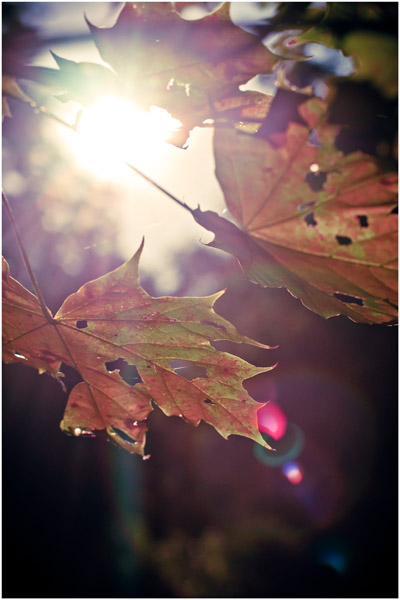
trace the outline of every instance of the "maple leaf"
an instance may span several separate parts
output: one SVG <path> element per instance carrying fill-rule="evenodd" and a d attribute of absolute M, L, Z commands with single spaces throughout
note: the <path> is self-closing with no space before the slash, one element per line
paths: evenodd
<path fill-rule="evenodd" d="M 233 24 L 229 16 L 229 5 L 225 4 L 218 10 L 202 19 L 191 21 L 182 19 L 171 3 L 151 2 L 153 3 L 126 3 L 114 26 L 107 28 L 98 28 L 87 21 L 94 41 L 104 61 L 110 64 L 113 69 L 127 81 L 131 80 L 133 86 L 144 84 L 143 80 L 152 81 L 152 86 L 165 88 L 172 78 L 179 83 L 211 91 L 220 88 L 225 84 L 243 84 L 256 74 L 270 72 L 277 62 L 277 58 L 264 47 L 257 36 L 248 33 Z"/>
<path fill-rule="evenodd" d="M 183 148 L 192 128 L 208 119 L 218 119 L 222 115 L 222 120 L 247 131 L 256 131 L 270 104 L 271 97 L 257 92 L 241 92 L 238 86 L 260 73 L 270 73 L 279 60 L 261 42 L 259 36 L 253 35 L 234 25 L 230 18 L 228 5 L 222 6 L 212 14 L 195 21 L 189 21 L 182 18 L 171 3 L 126 3 L 113 27 L 98 28 L 86 20 L 101 57 L 113 70 L 100 64 L 68 60 L 52 53 L 59 69 L 14 64 L 15 75 L 38 82 L 54 90 L 61 101 L 75 100 L 85 106 L 92 103 L 102 95 L 116 95 L 128 98 L 145 111 L 154 105 L 161 106 L 182 122 L 182 128 L 167 141 Z"/>
<path fill-rule="evenodd" d="M 59 377 L 61 362 L 73 367 L 80 373 L 83 381 L 75 386 L 70 394 L 61 426 L 63 430 L 79 434 L 104 429 L 116 442 L 129 451 L 143 455 L 148 416 L 152 409 L 152 399 L 168 416 L 177 415 L 196 426 L 201 420 L 209 423 L 225 438 L 232 434 L 244 435 L 266 446 L 257 428 L 257 412 L 261 405 L 250 397 L 242 386 L 243 380 L 267 371 L 272 367 L 258 368 L 233 355 L 217 351 L 209 342 L 222 339 L 240 343 L 248 343 L 264 348 L 269 347 L 238 334 L 232 325 L 214 312 L 213 305 L 223 292 L 202 298 L 150 297 L 139 285 L 138 266 L 142 245 L 133 258 L 114 271 L 86 284 L 67 298 L 55 316 L 46 318 L 40 307 L 38 299 L 10 276 L 7 263 L 3 261 L 3 356 L 6 363 L 19 362 Z M 109 364 L 119 359 L 136 367 L 140 383 L 131 386 L 122 379 L 118 370 L 108 371 Z M 184 360 L 200 368 L 207 375 L 188 380 L 174 369 L 175 361 Z"/>
<path fill-rule="evenodd" d="M 249 105 L 245 94 L 239 92 L 238 86 L 260 73 L 270 73 L 279 60 L 261 42 L 259 37 L 246 32 L 232 23 L 229 14 L 229 5 L 225 4 L 215 12 L 201 19 L 193 21 L 184 20 L 170 3 L 153 2 L 149 3 L 126 4 L 113 27 L 99 29 L 87 21 L 94 41 L 103 60 L 109 64 L 120 77 L 123 93 L 146 106 L 156 104 L 166 109 L 175 117 L 181 120 L 186 134 L 195 126 L 207 118 L 214 118 L 219 109 L 215 104 L 226 99 L 231 103 L 233 96 L 236 107 Z"/>
<path fill-rule="evenodd" d="M 221 185 L 227 205 L 241 229 L 210 212 L 193 211 L 193 216 L 202 225 L 217 234 L 212 245 L 236 255 L 250 280 L 265 286 L 285 287 L 309 308 L 326 317 L 343 313 L 356 321 L 370 323 L 391 323 L 397 316 L 397 216 L 394 212 L 397 201 L 397 178 L 395 174 L 382 174 L 375 160 L 363 153 L 344 155 L 333 147 L 337 128 L 324 123 L 327 106 L 322 100 L 314 98 L 299 106 L 299 112 L 306 125 L 290 123 L 285 133 L 270 134 L 270 141 L 228 130 L 216 130 L 214 140 L 217 177 Z M 317 143 L 311 143 L 309 137 L 312 129 L 318 137 Z"/>

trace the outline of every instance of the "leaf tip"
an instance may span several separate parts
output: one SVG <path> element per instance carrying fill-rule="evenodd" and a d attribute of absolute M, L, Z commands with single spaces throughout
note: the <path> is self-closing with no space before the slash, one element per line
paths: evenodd
<path fill-rule="evenodd" d="M 64 59 L 56 54 L 55 52 L 50 49 L 49 50 L 59 69 L 62 69 L 64 63 L 64 66 L 68 61 L 65 60 L 67 59 Z"/>
<path fill-rule="evenodd" d="M 131 260 L 134 260 L 138 264 L 143 251 L 145 239 L 143 235 L 140 245 L 134 254 Z"/>
<path fill-rule="evenodd" d="M 217 300 L 221 297 L 226 293 L 227 288 L 224 288 L 224 289 L 211 295 L 210 297 L 212 300 L 212 307 L 213 307 Z"/>

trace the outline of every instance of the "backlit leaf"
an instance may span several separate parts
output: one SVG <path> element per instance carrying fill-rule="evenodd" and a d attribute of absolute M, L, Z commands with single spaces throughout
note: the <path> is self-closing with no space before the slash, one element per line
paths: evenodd
<path fill-rule="evenodd" d="M 361 153 L 345 155 L 335 149 L 334 142 L 337 129 L 324 123 L 327 106 L 322 100 L 314 98 L 301 105 L 299 111 L 304 123 L 290 123 L 286 132 L 272 134 L 268 141 L 229 130 L 216 130 L 215 135 L 216 174 L 223 190 L 228 208 L 241 227 L 241 232 L 231 223 L 223 224 L 222 219 L 211 213 L 196 213 L 193 217 L 218 235 L 212 245 L 227 250 L 238 257 L 249 279 L 265 286 L 286 287 L 309 308 L 326 317 L 343 313 L 356 321 L 371 323 L 388 323 L 397 318 L 397 215 L 393 214 L 397 201 L 397 175 L 382 174 L 375 159 Z"/>
<path fill-rule="evenodd" d="M 88 23 L 94 40 L 104 61 L 108 62 L 117 73 L 124 77 L 126 81 L 131 80 L 132 86 L 144 84 L 144 77 L 153 87 L 165 89 L 172 78 L 179 83 L 204 89 L 210 91 L 221 88 L 222 84 L 243 84 L 256 74 L 270 72 L 278 60 L 263 46 L 258 37 L 244 31 L 233 24 L 229 16 L 229 5 L 225 4 L 218 10 L 202 19 L 191 21 L 182 19 L 171 3 L 152 2 L 150 3 L 126 3 L 115 25 L 109 28 L 98 28 Z"/>
<path fill-rule="evenodd" d="M 229 5 L 225 4 L 215 12 L 199 20 L 189 21 L 182 18 L 170 3 L 153 2 L 149 3 L 126 4 L 114 26 L 109 28 L 97 28 L 88 22 L 93 38 L 104 61 L 108 62 L 119 76 L 123 93 L 138 103 L 147 106 L 155 104 L 166 109 L 183 123 L 184 129 L 188 131 L 205 119 L 215 117 L 215 111 L 220 110 L 214 104 L 234 97 L 237 107 L 242 100 L 246 104 L 245 95 L 239 92 L 238 86 L 260 73 L 271 73 L 279 59 L 268 51 L 257 36 L 248 33 L 233 24 L 229 15 Z"/>
<path fill-rule="evenodd" d="M 233 355 L 215 350 L 209 342 L 220 339 L 268 347 L 238 334 L 231 324 L 214 312 L 213 305 L 222 293 L 202 298 L 150 297 L 138 284 L 138 265 L 141 248 L 133 258 L 114 271 L 84 285 L 75 293 L 68 297 L 51 322 L 44 317 L 36 297 L 10 276 L 7 263 L 3 262 L 3 346 L 5 363 L 18 362 L 59 376 L 61 362 L 74 367 L 82 377 L 82 382 L 76 385 L 70 394 L 61 426 L 63 430 L 79 435 L 103 429 L 118 443 L 130 452 L 143 454 L 148 417 L 154 400 L 167 416 L 176 415 L 197 426 L 201 420 L 209 423 L 224 437 L 234 434 L 245 436 L 265 445 L 258 431 L 256 414 L 261 405 L 251 398 L 242 386 L 243 380 L 267 371 L 271 368 L 258 368 Z M 130 386 L 110 364 L 119 359 L 136 366 L 139 383 Z M 184 361 L 200 368 L 201 376 L 188 380 L 176 366 L 176 361 Z"/>

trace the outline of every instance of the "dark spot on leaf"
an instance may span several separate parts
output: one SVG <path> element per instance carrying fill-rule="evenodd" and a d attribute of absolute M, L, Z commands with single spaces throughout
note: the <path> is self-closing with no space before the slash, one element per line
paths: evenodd
<path fill-rule="evenodd" d="M 368 217 L 364 215 L 357 215 L 357 220 L 358 218 L 360 227 L 366 228 L 369 226 L 368 221 Z"/>
<path fill-rule="evenodd" d="M 315 206 L 316 202 L 314 201 L 312 201 L 310 202 L 298 205 L 297 209 L 300 211 L 307 210 L 305 209 L 310 208 L 314 206 Z"/>
<path fill-rule="evenodd" d="M 121 377 L 128 385 L 133 386 L 137 384 L 143 382 L 139 374 L 135 365 L 129 365 L 123 358 L 117 358 L 119 359 L 105 363 L 106 369 L 109 371 L 119 370 L 119 374 Z"/>
<path fill-rule="evenodd" d="M 215 402 L 214 402 L 207 398 L 207 399 L 204 400 L 204 403 L 210 405 L 215 405 Z"/>
<path fill-rule="evenodd" d="M 202 319 L 201 324 L 202 324 L 211 326 L 216 328 L 217 329 L 224 331 L 226 331 L 226 328 L 223 326 L 211 321 L 203 320 Z"/>
<path fill-rule="evenodd" d="M 79 320 L 76 322 L 76 326 L 78 329 L 82 329 L 87 327 L 88 325 L 87 321 L 85 320 Z"/>
<path fill-rule="evenodd" d="M 305 223 L 310 227 L 315 227 L 317 224 L 317 222 L 314 215 L 314 212 L 310 212 L 312 213 L 307 214 L 304 218 Z"/>
<path fill-rule="evenodd" d="M 322 190 L 327 178 L 327 173 L 322 171 L 315 172 L 317 173 L 312 172 L 308 172 L 305 177 L 305 181 L 307 182 L 310 187 L 312 191 L 316 192 Z"/>
<path fill-rule="evenodd" d="M 174 360 L 169 362 L 170 365 L 178 375 L 187 380 L 190 381 L 197 378 L 207 378 L 207 371 L 205 367 L 199 366 L 192 363 L 188 361 L 180 360 Z"/>
<path fill-rule="evenodd" d="M 350 238 L 346 236 L 341 236 L 337 235 L 336 238 L 337 241 L 339 245 L 350 245 L 352 242 L 351 238 Z"/>
<path fill-rule="evenodd" d="M 70 404 L 70 407 L 73 408 L 79 408 L 79 404 L 78 404 L 75 402 L 74 402 Z"/>
<path fill-rule="evenodd" d="M 391 300 L 387 298 L 383 300 L 395 309 L 397 310 L 398 308 L 397 304 L 391 301 Z"/>
<path fill-rule="evenodd" d="M 89 289 L 86 289 L 85 292 L 85 296 L 87 299 L 91 299 L 95 296 L 94 295 Z"/>
<path fill-rule="evenodd" d="M 124 425 L 125 424 L 127 428 L 132 429 L 137 426 L 138 423 L 132 419 L 128 418 L 127 417 L 124 421 Z"/>
<path fill-rule="evenodd" d="M 393 208 L 391 212 L 391 214 L 398 214 L 398 206 L 397 206 Z"/>
<path fill-rule="evenodd" d="M 361 306 L 364 306 L 364 302 L 362 298 L 360 298 L 353 296 L 344 294 L 337 292 L 333 293 L 334 297 L 345 303 L 354 304 Z"/>

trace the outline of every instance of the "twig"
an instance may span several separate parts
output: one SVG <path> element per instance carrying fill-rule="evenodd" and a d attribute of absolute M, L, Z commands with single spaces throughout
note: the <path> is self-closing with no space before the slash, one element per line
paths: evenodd
<path fill-rule="evenodd" d="M 129 168 L 139 175 L 149 183 L 152 185 L 182 207 L 191 212 L 193 211 L 187 204 L 180 200 L 171 193 L 167 191 L 167 190 L 157 183 L 150 177 L 145 174 L 137 168 L 127 161 L 123 161 Z"/>
<path fill-rule="evenodd" d="M 38 283 L 32 269 L 30 262 L 20 235 L 14 215 L 4 191 L 2 191 L 2 200 L 7 213 L 19 247 L 23 260 L 31 281 L 43 313 L 46 319 L 51 323 L 55 322 L 48 308 L 47 307 Z"/>

